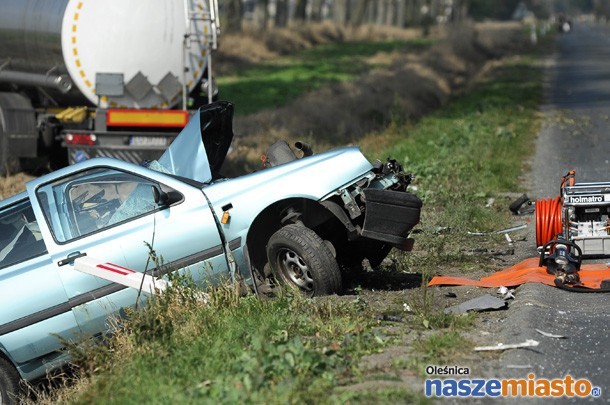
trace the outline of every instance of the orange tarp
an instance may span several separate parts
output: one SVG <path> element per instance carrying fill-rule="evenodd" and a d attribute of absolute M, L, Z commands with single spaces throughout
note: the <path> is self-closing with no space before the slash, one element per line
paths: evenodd
<path fill-rule="evenodd" d="M 554 275 L 548 274 L 545 267 L 539 267 L 539 258 L 529 258 L 511 267 L 482 278 L 478 280 L 456 277 L 435 276 L 428 284 L 428 286 L 437 285 L 468 285 L 484 287 L 498 287 L 502 286 L 509 287 L 517 286 L 529 282 L 536 282 L 554 286 Z M 583 287 L 595 289 L 599 289 L 603 280 L 610 280 L 610 267 L 604 263 L 593 263 L 591 264 L 583 264 L 579 273 L 581 282 Z"/>

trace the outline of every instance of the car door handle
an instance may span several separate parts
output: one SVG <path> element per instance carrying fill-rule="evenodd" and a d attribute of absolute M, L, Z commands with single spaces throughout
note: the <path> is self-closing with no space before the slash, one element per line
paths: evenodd
<path fill-rule="evenodd" d="M 75 259 L 83 257 L 87 255 L 86 253 L 82 253 L 78 251 L 77 251 L 69 254 L 68 254 L 66 258 L 61 260 L 58 262 L 58 266 L 65 266 L 65 265 L 73 263 Z"/>

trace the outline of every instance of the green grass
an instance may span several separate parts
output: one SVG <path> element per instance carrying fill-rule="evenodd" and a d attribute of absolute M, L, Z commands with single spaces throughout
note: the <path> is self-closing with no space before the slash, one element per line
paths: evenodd
<path fill-rule="evenodd" d="M 362 42 L 350 42 L 324 45 L 304 50 L 294 55 L 280 58 L 276 60 L 238 71 L 234 75 L 219 77 L 218 83 L 223 99 L 230 100 L 239 107 L 235 114 L 243 115 L 250 114 L 265 109 L 282 106 L 306 92 L 331 83 L 352 80 L 376 66 L 366 63 L 364 58 L 383 52 L 391 52 L 395 51 L 412 52 L 429 46 L 433 41 L 425 39 L 408 41 Z"/>
<path fill-rule="evenodd" d="M 463 338 L 459 331 L 453 330 L 447 330 L 432 334 L 424 339 L 415 343 L 415 349 L 419 352 L 423 362 L 420 372 L 424 370 L 425 365 L 438 364 L 448 364 L 456 351 L 466 348 L 471 348 L 471 344 Z"/>
<path fill-rule="evenodd" d="M 432 404 L 431 400 L 426 398 L 421 395 L 415 395 L 408 390 L 396 388 L 387 388 L 374 390 L 349 392 L 343 398 L 350 403 L 375 404 Z"/>
<path fill-rule="evenodd" d="M 456 207 L 459 215 L 470 219 L 475 210 L 468 207 L 472 203 L 479 203 L 485 198 L 501 192 L 517 191 L 523 188 L 519 181 L 519 177 L 523 171 L 524 158 L 529 155 L 533 144 L 538 119 L 536 114 L 541 96 L 541 71 L 532 66 L 533 60 L 521 59 L 496 70 L 494 79 L 455 101 L 442 110 L 422 119 L 416 126 L 405 126 L 399 129 L 395 144 L 386 150 L 384 154 L 394 156 L 408 169 L 416 174 L 421 196 L 428 202 L 437 205 Z M 484 221 L 475 224 L 485 230 Z"/>
<path fill-rule="evenodd" d="M 466 275 L 473 269 L 479 270 L 489 265 L 489 257 L 464 254 L 468 249 L 480 247 L 482 243 L 505 248 L 503 237 L 496 235 L 482 239 L 469 236 L 468 231 L 488 232 L 510 226 L 513 219 L 508 210 L 509 200 L 500 198 L 502 193 L 524 191 L 519 179 L 527 168 L 526 161 L 533 151 L 535 135 L 541 120 L 537 112 L 542 93 L 542 70 L 535 66 L 535 57 L 524 57 L 511 60 L 496 69 L 489 80 L 479 85 L 468 94 L 453 101 L 445 108 L 424 118 L 416 124 L 394 125 L 384 134 L 384 143 L 392 145 L 380 150 L 379 146 L 369 148 L 367 155 L 392 156 L 416 175 L 417 194 L 425 201 L 421 224 L 423 232 L 416 235 L 416 252 L 402 259 L 402 266 L 423 275 L 423 287 L 411 295 L 410 303 L 424 327 L 432 329 L 428 335 L 415 343 L 415 356 L 407 361 L 400 361 L 394 366 L 399 369 L 408 368 L 424 377 L 425 366 L 432 364 L 448 364 L 460 357 L 459 353 L 470 350 L 471 344 L 461 336 L 460 330 L 470 328 L 474 322 L 474 316 L 458 317 L 439 312 L 432 293 L 425 285 L 430 277 L 445 268 L 460 269 Z M 497 198 L 492 208 L 485 206 L 489 197 Z"/>
<path fill-rule="evenodd" d="M 540 118 L 537 112 L 542 92 L 542 73 L 540 68 L 535 66 L 533 56 L 513 59 L 494 70 L 492 79 L 479 85 L 468 94 L 454 100 L 444 108 L 424 118 L 416 124 L 393 125 L 382 136 L 384 144 L 389 145 L 382 149 L 374 144 L 366 150 L 368 156 L 391 156 L 416 176 L 417 193 L 424 202 L 421 224 L 422 233 L 415 235 L 416 247 L 424 252 L 410 256 L 408 266 L 425 274 L 438 272 L 439 266 L 453 265 L 466 269 L 488 260 L 484 257 L 463 254 L 465 249 L 481 247 L 482 239 L 468 236 L 467 232 L 488 232 L 508 227 L 513 219 L 508 209 L 509 200 L 503 198 L 503 193 L 524 191 L 520 178 L 526 167 L 526 160 L 531 155 Z M 503 242 L 502 234 L 487 239 Z M 486 205 L 489 198 L 496 198 L 491 208 Z M 446 231 L 435 232 L 440 227 Z"/>
<path fill-rule="evenodd" d="M 231 287 L 225 287 L 211 293 L 211 301 L 207 306 L 197 302 L 190 293 L 169 293 L 139 312 L 131 314 L 131 319 L 122 323 L 119 331 L 108 347 L 91 349 L 77 356 L 82 380 L 88 388 L 70 396 L 70 403 L 290 403 L 316 398 L 327 403 L 343 403 L 347 393 L 332 391 L 342 380 L 353 377 L 354 359 L 378 350 L 388 343 L 388 338 L 373 332 L 374 317 L 360 306 L 347 302 L 334 302 L 330 300 L 309 300 L 300 296 L 284 295 L 272 301 L 257 299 L 253 296 L 239 298 Z"/>

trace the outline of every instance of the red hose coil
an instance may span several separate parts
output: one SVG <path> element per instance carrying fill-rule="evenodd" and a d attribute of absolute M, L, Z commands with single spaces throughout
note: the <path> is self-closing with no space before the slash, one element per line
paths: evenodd
<path fill-rule="evenodd" d="M 561 214 L 562 204 L 561 197 L 557 197 L 553 199 L 536 200 L 536 240 L 537 246 L 542 246 L 548 242 L 555 239 L 562 231 L 562 221 Z"/>

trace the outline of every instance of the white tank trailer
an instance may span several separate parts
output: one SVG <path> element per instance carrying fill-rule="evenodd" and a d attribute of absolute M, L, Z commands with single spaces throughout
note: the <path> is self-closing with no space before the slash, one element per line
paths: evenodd
<path fill-rule="evenodd" d="M 189 110 L 198 103 L 211 101 L 212 95 L 211 52 L 216 46 L 219 32 L 217 0 L 0 0 L 0 173 L 5 172 L 19 158 L 49 156 L 54 165 L 61 165 L 69 157 L 70 163 L 96 156 L 113 156 L 138 163 L 143 159 L 156 157 L 171 141 L 188 120 Z"/>

